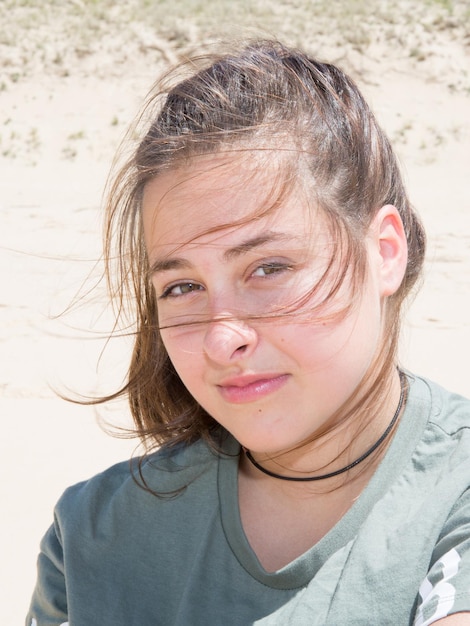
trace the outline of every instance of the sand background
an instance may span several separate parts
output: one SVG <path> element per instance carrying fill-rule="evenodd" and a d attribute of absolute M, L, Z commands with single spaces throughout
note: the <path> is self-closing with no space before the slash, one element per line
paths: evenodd
<path fill-rule="evenodd" d="M 413 201 L 424 221 L 430 238 L 424 286 L 407 314 L 401 360 L 410 368 L 435 379 L 447 387 L 470 396 L 468 353 L 470 346 L 470 3 L 461 1 L 437 0 L 362 2 L 349 0 L 221 2 L 172 1 L 115 3 L 107 1 L 0 1 L 0 357 L 0 414 L 3 423 L 1 449 L 0 623 L 9 626 L 22 623 L 35 577 L 35 562 L 39 539 L 51 521 L 53 505 L 65 487 L 131 455 L 137 443 L 110 438 L 97 426 L 95 410 L 66 403 L 55 396 L 53 386 L 87 393 L 108 390 L 124 376 L 130 346 L 127 340 L 113 340 L 96 368 L 112 318 L 100 277 L 101 195 L 114 150 L 153 81 L 167 64 L 200 50 L 211 49 L 216 39 L 250 36 L 277 36 L 289 43 L 302 46 L 321 59 L 336 62 L 351 73 L 363 89 L 398 151 Z M 101 414 L 119 425 L 129 424 L 126 406 L 118 403 Z M 60 316 L 78 291 L 83 295 L 93 283 L 98 286 L 71 311 Z"/>

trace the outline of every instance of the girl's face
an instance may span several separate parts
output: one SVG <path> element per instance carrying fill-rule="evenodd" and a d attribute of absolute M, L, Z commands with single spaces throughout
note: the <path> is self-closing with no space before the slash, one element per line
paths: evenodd
<path fill-rule="evenodd" d="M 293 447 L 330 425 L 330 419 L 355 391 L 380 347 L 382 332 L 381 303 L 386 290 L 381 277 L 383 261 L 373 226 L 365 239 L 368 267 L 362 292 L 353 294 L 355 304 L 345 316 L 338 315 L 351 300 L 350 283 L 348 277 L 335 296 L 322 306 L 317 306 L 330 288 L 329 282 L 310 296 L 299 302 L 317 283 L 337 250 L 321 213 L 308 205 L 306 192 L 294 189 L 272 210 L 257 219 L 249 218 L 272 200 L 273 184 L 279 169 L 272 166 L 261 168 L 258 156 L 242 158 L 217 156 L 200 157 L 187 167 L 159 175 L 146 186 L 143 199 L 143 225 L 152 279 L 156 292 L 162 340 L 180 378 L 198 403 L 243 445 L 254 452 L 278 453 Z M 286 308 L 292 313 L 281 317 Z"/>

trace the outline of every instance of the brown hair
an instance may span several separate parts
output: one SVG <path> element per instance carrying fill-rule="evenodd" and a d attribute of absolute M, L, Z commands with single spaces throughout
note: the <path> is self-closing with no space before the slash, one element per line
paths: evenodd
<path fill-rule="evenodd" d="M 425 241 L 423 229 L 409 202 L 391 146 L 354 82 L 335 66 L 319 62 L 296 50 L 288 49 L 276 41 L 253 42 L 239 51 L 208 59 L 195 59 L 166 77 L 164 84 L 153 91 L 143 115 L 144 134 L 130 158 L 118 172 L 109 190 L 105 235 L 105 250 L 109 283 L 118 304 L 118 314 L 123 315 L 129 306 L 135 327 L 135 344 L 126 385 L 101 401 L 127 393 L 138 435 L 152 445 L 188 443 L 203 437 L 212 441 L 221 428 L 198 404 L 186 389 L 172 365 L 163 345 L 158 328 L 156 298 L 149 277 L 147 256 L 143 240 L 140 215 L 142 193 L 146 183 L 165 170 L 176 167 L 198 155 L 248 147 L 254 149 L 271 144 L 276 137 L 289 135 L 291 145 L 307 164 L 316 192 L 316 199 L 338 237 L 347 240 L 345 262 L 353 264 L 355 277 L 364 276 L 363 240 L 365 231 L 380 207 L 392 203 L 401 215 L 408 242 L 408 266 L 401 287 L 387 302 L 383 348 L 369 376 L 366 404 L 377 407 L 386 395 L 396 360 L 401 304 L 416 282 L 423 264 Z"/>

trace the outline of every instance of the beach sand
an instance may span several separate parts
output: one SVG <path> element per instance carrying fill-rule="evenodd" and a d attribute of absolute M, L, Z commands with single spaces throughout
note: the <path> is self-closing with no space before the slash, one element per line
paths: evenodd
<path fill-rule="evenodd" d="M 113 340 L 96 368 L 112 318 L 100 277 L 101 195 L 115 148 L 154 79 L 167 63 L 210 44 L 217 34 L 217 18 L 229 29 L 231 3 L 222 3 L 227 11 L 208 20 L 174 11 L 165 23 L 137 12 L 129 22 L 123 10 L 103 2 L 104 15 L 93 15 L 90 2 L 71 2 L 69 12 L 55 3 L 5 3 L 0 9 L 6 35 L 0 43 L 0 202 L 1 216 L 0 243 L 1 290 L 0 297 L 0 414 L 4 424 L 1 442 L 2 477 L 0 499 L 2 506 L 0 623 L 10 626 L 22 623 L 35 579 L 35 562 L 40 538 L 51 522 L 54 503 L 67 485 L 86 478 L 133 453 L 137 442 L 109 437 L 98 427 L 95 408 L 71 404 L 58 398 L 54 389 L 90 394 L 110 390 L 124 378 L 131 344 L 128 339 Z M 426 3 L 427 11 L 414 16 L 410 2 L 376 3 L 383 9 L 375 15 L 355 15 L 358 5 L 350 2 L 353 27 L 345 31 L 348 16 L 324 12 L 301 20 L 298 3 L 266 3 L 273 11 L 237 14 L 238 22 L 255 24 L 260 32 L 296 42 L 323 58 L 339 63 L 355 76 L 398 151 L 412 200 L 427 227 L 429 242 L 424 284 L 405 318 L 401 360 L 406 367 L 470 397 L 467 355 L 470 348 L 470 115 L 470 30 L 463 3 Z M 129 426 L 127 406 L 122 402 L 99 413 L 116 425 Z M 80 304 L 62 316 L 77 293 L 83 294 Z M 87 287 L 98 282 L 92 296 L 86 294 Z M 74 24 L 83 26 L 79 36 Z"/>

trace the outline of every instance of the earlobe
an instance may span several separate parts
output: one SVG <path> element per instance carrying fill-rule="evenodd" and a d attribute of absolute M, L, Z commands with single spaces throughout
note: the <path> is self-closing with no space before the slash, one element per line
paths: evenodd
<path fill-rule="evenodd" d="M 406 236 L 401 218 L 397 209 L 392 205 L 386 205 L 380 209 L 374 218 L 371 226 L 379 255 L 379 265 L 378 269 L 381 295 L 385 297 L 394 294 L 400 286 L 405 275 L 408 258 L 408 249 Z"/>

